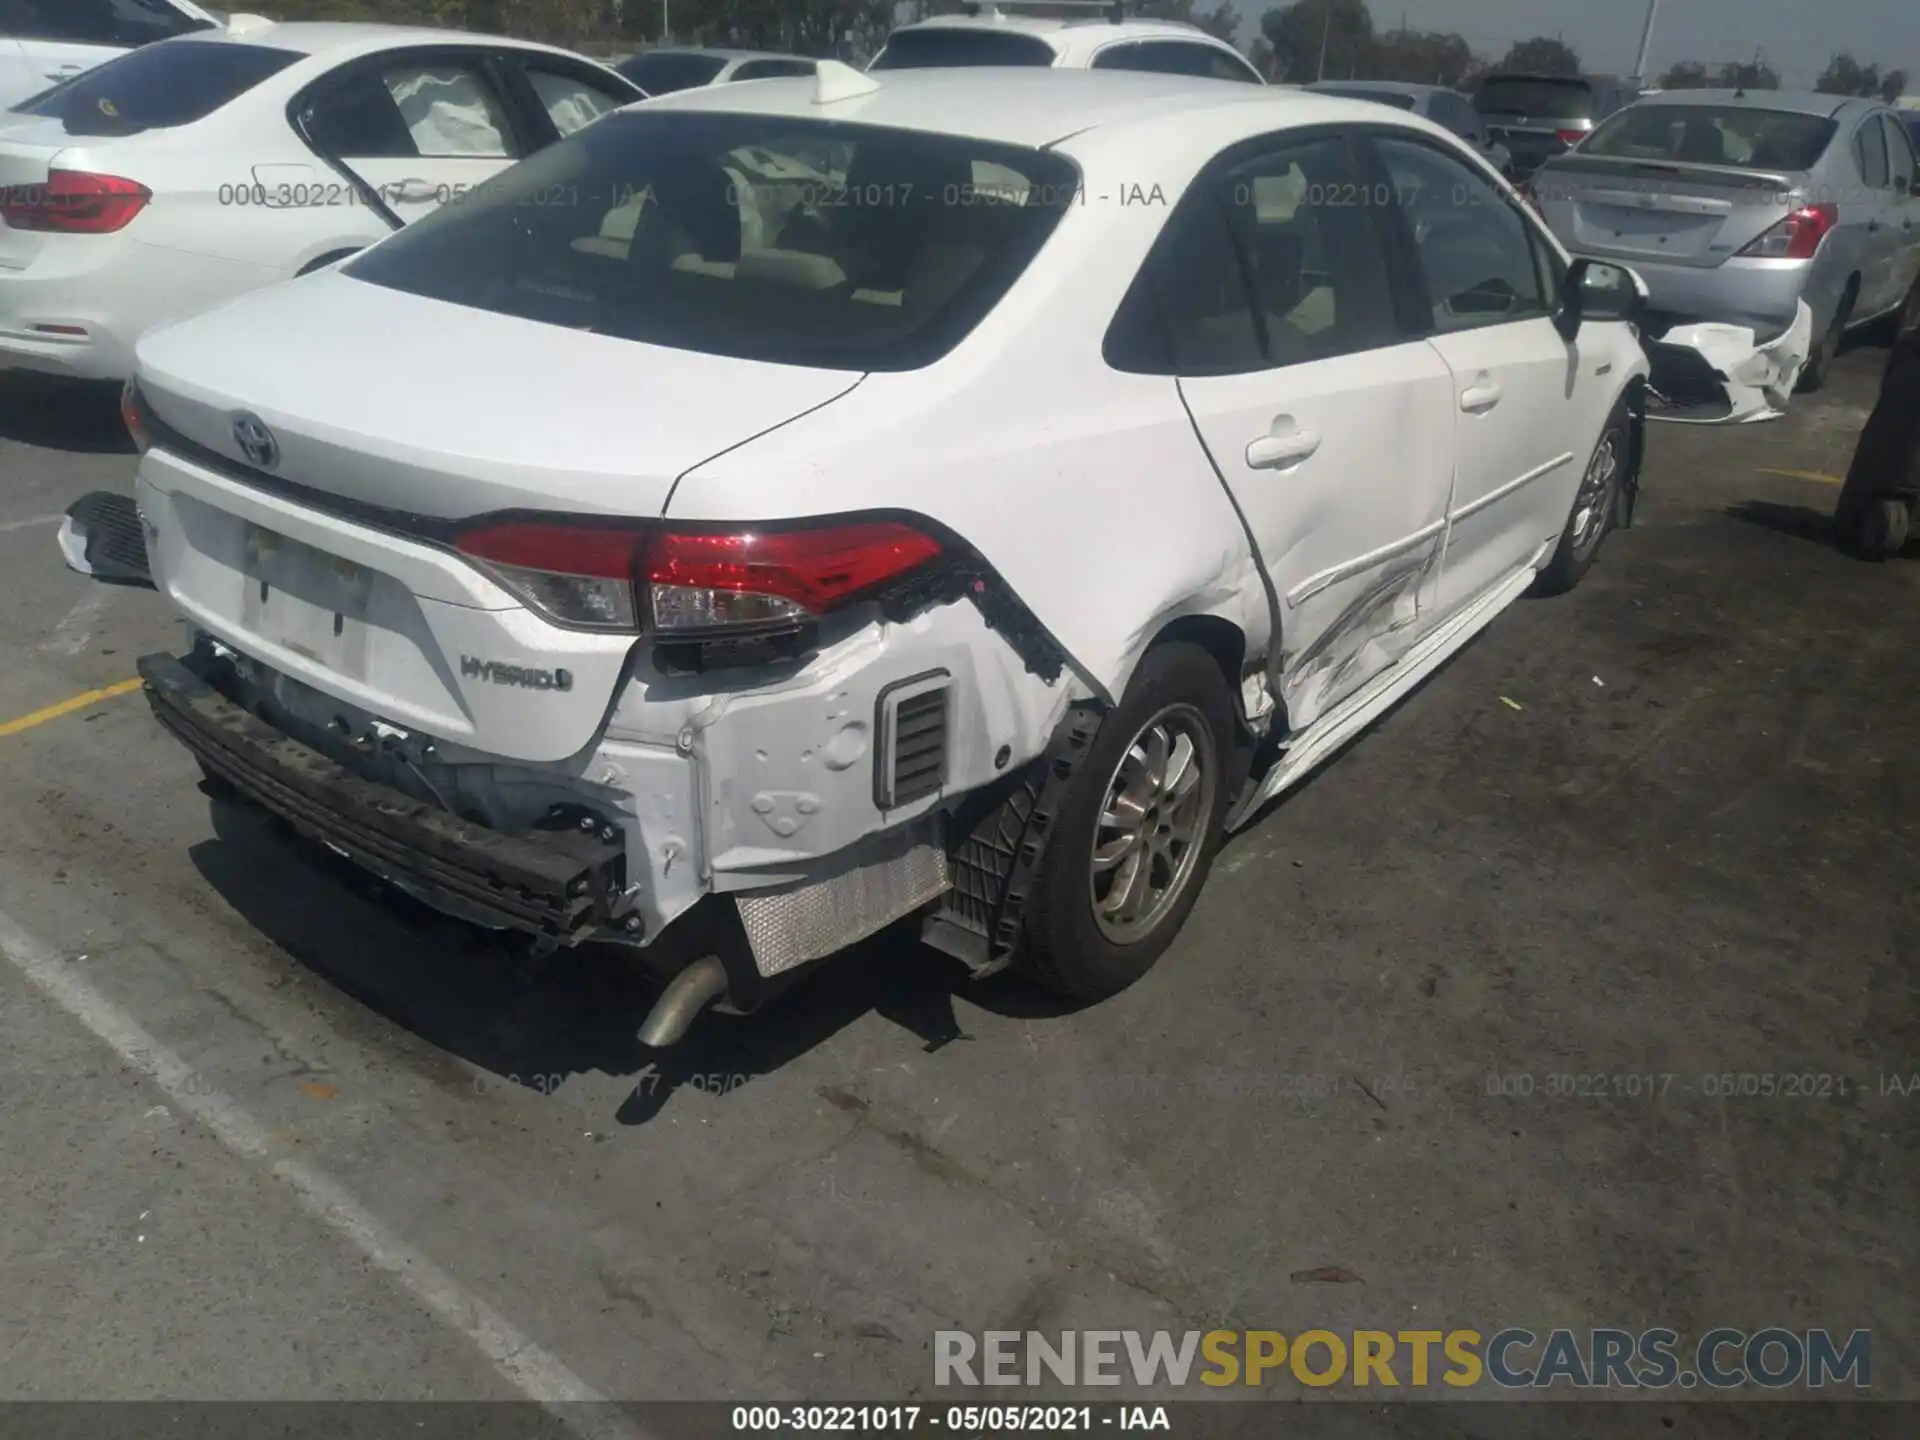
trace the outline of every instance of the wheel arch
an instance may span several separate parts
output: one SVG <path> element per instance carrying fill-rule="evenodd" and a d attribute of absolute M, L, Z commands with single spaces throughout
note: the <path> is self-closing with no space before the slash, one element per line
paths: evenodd
<path fill-rule="evenodd" d="M 1186 613 L 1164 622 L 1141 652 L 1142 659 L 1149 652 L 1166 644 L 1187 643 L 1205 651 L 1216 663 L 1230 695 L 1237 728 L 1242 741 L 1251 744 L 1259 734 L 1247 711 L 1246 680 L 1250 674 L 1265 671 L 1264 655 L 1249 655 L 1248 636 L 1239 624 L 1217 613 Z M 1285 718 L 1278 694 L 1273 697 L 1275 705 L 1263 728 L 1270 733 L 1285 733 Z"/>

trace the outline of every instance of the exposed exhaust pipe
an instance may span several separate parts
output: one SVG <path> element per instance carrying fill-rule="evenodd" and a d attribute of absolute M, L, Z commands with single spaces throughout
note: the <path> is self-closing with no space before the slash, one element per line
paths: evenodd
<path fill-rule="evenodd" d="M 718 955 L 709 955 L 686 968 L 668 984 L 639 1029 L 638 1043 L 653 1049 L 663 1049 L 679 1043 L 703 1009 L 725 994 L 728 988 L 728 976 Z"/>

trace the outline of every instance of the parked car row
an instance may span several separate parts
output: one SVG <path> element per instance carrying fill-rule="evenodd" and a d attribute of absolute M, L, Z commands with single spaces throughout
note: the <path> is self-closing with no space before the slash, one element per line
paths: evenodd
<path fill-rule="evenodd" d="M 1633 328 L 1646 292 L 1628 268 L 1569 256 L 1477 147 L 1411 110 L 1210 75 L 1147 72 L 1119 47 L 1193 43 L 1191 30 L 973 16 L 904 32 L 1019 36 L 1053 55 L 1047 64 L 920 66 L 891 44 L 868 73 L 821 60 L 811 76 L 689 85 L 632 106 L 633 81 L 543 46 L 301 25 L 167 40 L 30 101 L 0 127 L 0 305 L 10 357 L 47 365 L 132 351 L 124 414 L 141 452 L 135 494 L 151 579 L 196 631 L 190 650 L 140 660 L 154 712 L 221 792 L 245 797 L 446 913 L 554 946 L 606 941 L 671 977 L 641 1036 L 668 1045 L 713 1001 L 746 1011 L 819 960 L 897 920 L 983 975 L 1015 964 L 1066 995 L 1104 996 L 1144 975 L 1180 930 L 1220 841 L 1401 697 L 1522 593 L 1574 586 L 1632 508 L 1647 363 Z M 79 319 L 87 265 L 134 264 L 154 235 L 173 248 L 252 246 L 254 293 L 145 331 Z M 267 235 L 301 237 L 302 277 L 267 260 Z M 84 569 L 94 550 L 75 520 L 62 547 Z M 195 85 L 156 83 L 184 60 Z"/>
<path fill-rule="evenodd" d="M 134 48 L 178 35 L 223 29 L 236 18 L 244 25 L 258 17 L 230 17 L 187 0 L 0 0 L 0 108 L 6 107 Z"/>

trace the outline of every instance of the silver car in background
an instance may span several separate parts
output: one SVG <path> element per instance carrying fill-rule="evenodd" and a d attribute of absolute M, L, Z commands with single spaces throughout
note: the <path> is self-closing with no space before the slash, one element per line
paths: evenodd
<path fill-rule="evenodd" d="M 1651 295 L 1645 330 L 1655 337 L 1698 321 L 1750 328 L 1759 347 L 1795 327 L 1803 300 L 1811 314 L 1800 389 L 1818 388 L 1845 332 L 1895 310 L 1920 270 L 1920 196 L 1916 196 L 1917 152 L 1897 113 L 1877 101 L 1808 93 L 1700 90 L 1649 95 L 1604 121 L 1575 149 L 1548 162 L 1531 181 L 1532 197 L 1555 234 L 1573 253 L 1630 264 L 1644 279 Z"/>

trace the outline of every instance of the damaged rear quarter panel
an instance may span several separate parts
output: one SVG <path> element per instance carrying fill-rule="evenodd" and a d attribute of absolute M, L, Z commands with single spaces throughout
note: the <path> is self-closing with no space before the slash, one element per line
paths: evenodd
<path fill-rule="evenodd" d="M 971 603 L 940 604 L 904 623 L 888 622 L 871 606 L 832 617 L 819 652 L 798 671 L 767 669 L 678 677 L 655 672 L 643 646 L 633 677 L 609 722 L 608 738 L 671 748 L 693 758 L 702 854 L 719 890 L 803 878 L 816 860 L 851 847 L 872 834 L 917 819 L 955 795 L 983 786 L 1042 749 L 1077 690 L 1067 675 L 1046 686 L 1029 675 L 1005 639 L 991 630 Z M 946 782 L 940 792 L 890 810 L 880 810 L 875 798 L 879 698 L 890 685 L 932 673 L 941 673 L 950 681 Z"/>

